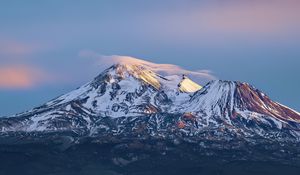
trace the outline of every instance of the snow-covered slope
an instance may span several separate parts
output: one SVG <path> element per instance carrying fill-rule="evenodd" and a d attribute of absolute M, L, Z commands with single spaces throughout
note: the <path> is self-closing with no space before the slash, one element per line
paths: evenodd
<path fill-rule="evenodd" d="M 48 106 L 54 106 L 64 104 L 76 100 L 86 99 L 83 105 L 83 107 L 97 114 L 104 113 L 108 116 L 113 117 L 119 117 L 127 115 L 133 116 L 148 113 L 163 112 L 170 108 L 172 104 L 180 104 L 182 98 L 185 99 L 189 98 L 190 93 L 178 89 L 178 84 L 182 84 L 183 80 L 176 76 L 163 77 L 150 70 L 145 69 L 142 65 L 131 65 L 117 64 L 104 71 L 91 82 L 69 93 L 47 103 L 45 104 Z M 196 92 L 195 88 L 201 86 L 191 81 L 187 83 L 191 83 L 194 87 L 193 91 Z"/>
<path fill-rule="evenodd" d="M 217 115 L 223 117 L 224 121 L 228 121 L 229 124 L 231 119 L 239 113 L 250 112 L 266 116 L 269 116 L 279 120 L 285 121 L 296 122 L 300 122 L 299 113 L 285 106 L 273 101 L 266 95 L 257 89 L 250 85 L 246 83 L 217 80 L 210 82 L 201 90 L 194 94 L 190 100 L 181 107 L 181 110 L 185 111 L 194 112 L 196 113 L 205 111 L 208 116 Z M 250 115 L 244 115 L 245 117 Z"/>

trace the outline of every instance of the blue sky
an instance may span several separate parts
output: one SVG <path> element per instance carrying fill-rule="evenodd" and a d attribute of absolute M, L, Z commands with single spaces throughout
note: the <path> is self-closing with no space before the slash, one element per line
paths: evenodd
<path fill-rule="evenodd" d="M 54 0 L 48 1 L 29 0 L 25 1 L 0 1 L 0 116 L 17 113 L 38 105 L 75 88 L 88 81 L 102 71 L 103 67 L 97 59 L 80 55 L 84 50 L 102 55 L 126 55 L 157 63 L 166 63 L 175 64 L 190 70 L 209 70 L 220 79 L 245 81 L 262 90 L 274 100 L 300 111 L 300 94 L 299 90 L 300 82 L 300 2 L 295 0 L 254 0 L 250 2 L 242 0 L 204 0 L 200 1 L 190 0 L 185 1 L 175 0 L 169 0 L 161 1 L 157 0 L 145 1 L 132 0 L 124 1 L 104 1 Z"/>

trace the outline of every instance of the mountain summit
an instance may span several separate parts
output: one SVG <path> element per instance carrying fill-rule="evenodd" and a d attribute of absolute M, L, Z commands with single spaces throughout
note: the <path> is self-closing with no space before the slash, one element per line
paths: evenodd
<path fill-rule="evenodd" d="M 180 91 L 183 92 L 195 92 L 201 89 L 203 87 L 198 84 L 194 82 L 185 75 L 184 74 L 181 82 L 180 82 L 178 86 Z"/>

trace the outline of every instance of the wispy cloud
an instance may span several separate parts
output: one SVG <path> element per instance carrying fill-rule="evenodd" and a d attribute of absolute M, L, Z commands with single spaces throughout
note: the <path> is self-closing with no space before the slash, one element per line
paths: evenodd
<path fill-rule="evenodd" d="M 113 64 L 119 64 L 117 63 L 133 65 L 137 64 L 142 65 L 146 68 L 165 76 L 170 75 L 180 75 L 185 74 L 191 77 L 196 81 L 197 81 L 202 84 L 206 83 L 211 80 L 217 79 L 210 70 L 201 70 L 193 71 L 187 70 L 179 66 L 171 64 L 160 64 L 154 63 L 140 59 L 128 56 L 122 56 L 116 55 L 108 56 L 102 55 L 92 51 L 86 50 L 84 50 L 79 53 L 79 56 L 83 57 L 87 57 L 95 59 L 102 68 L 104 68 L 109 66 Z"/>
<path fill-rule="evenodd" d="M 11 66 L 5 66 L 0 67 L 0 89 L 17 89 L 30 88 L 36 86 L 41 84 L 39 83 L 43 83 L 48 80 L 49 80 L 49 76 L 44 72 L 39 69 L 33 67 L 25 66 L 24 65 L 20 66 L 13 65 Z"/>
<path fill-rule="evenodd" d="M 208 24 L 210 29 L 228 32 L 257 33 L 273 33 L 287 32 L 293 29 L 292 27 L 300 24 L 299 21 L 297 25 L 297 23 L 300 13 L 299 9 L 300 5 L 299 1 L 288 0 L 284 1 L 279 1 L 276 0 L 272 1 L 246 1 L 230 3 L 215 7 L 204 12 L 202 16 L 207 18 L 206 24 Z"/>
<path fill-rule="evenodd" d="M 4 40 L 0 41 L 0 55 L 11 56 L 13 56 L 18 55 L 16 56 L 30 54 L 34 52 L 35 49 L 36 51 L 37 46 L 31 45 L 33 44 L 28 44 L 21 42 L 13 40 Z"/>
<path fill-rule="evenodd" d="M 278 0 L 254 0 L 252 1 L 234 1 L 214 2 L 205 4 L 201 3 L 196 3 L 185 8 L 181 7 L 176 10 L 172 9 L 173 10 L 160 11 L 154 14 L 149 14 L 145 16 L 141 16 L 145 22 L 143 23 L 144 29 L 154 35 L 161 35 L 161 37 L 167 37 L 188 39 L 208 36 L 217 37 L 212 35 L 222 34 L 220 36 L 224 37 L 228 34 L 238 37 L 239 36 L 247 37 L 260 36 L 276 36 L 284 34 L 290 35 L 293 32 L 297 32 L 300 27 L 300 23 L 299 19 L 300 13 L 300 1 L 294 0 L 286 0 L 282 1 Z"/>

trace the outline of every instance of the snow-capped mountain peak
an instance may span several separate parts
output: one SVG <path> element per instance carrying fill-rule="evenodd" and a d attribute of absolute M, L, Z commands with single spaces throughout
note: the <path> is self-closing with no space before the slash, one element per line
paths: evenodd
<path fill-rule="evenodd" d="M 122 63 L 124 64 L 118 64 L 114 65 L 115 71 L 116 74 L 121 76 L 122 77 L 126 78 L 126 76 L 132 76 L 137 79 L 142 81 L 145 83 L 150 85 L 156 89 L 160 89 L 161 85 L 161 84 L 159 81 L 159 75 L 154 72 L 150 70 L 145 68 L 142 64 L 126 64 Z"/>
<path fill-rule="evenodd" d="M 230 126 L 235 129 L 240 130 L 246 133 L 246 130 L 260 130 L 262 126 L 280 129 L 287 128 L 297 131 L 300 127 L 300 117 L 299 113 L 285 106 L 273 101 L 266 95 L 257 89 L 247 83 L 217 80 L 210 82 L 200 90 L 195 93 L 188 102 L 184 103 L 183 105 L 176 109 L 177 111 L 186 112 L 193 114 L 196 117 L 203 127 L 212 126 Z M 260 131 L 259 135 L 267 133 Z"/>
<path fill-rule="evenodd" d="M 183 75 L 182 80 L 178 85 L 180 91 L 183 92 L 187 92 L 192 93 L 197 91 L 201 89 L 203 87 L 201 86 L 190 79 L 185 75 Z"/>

